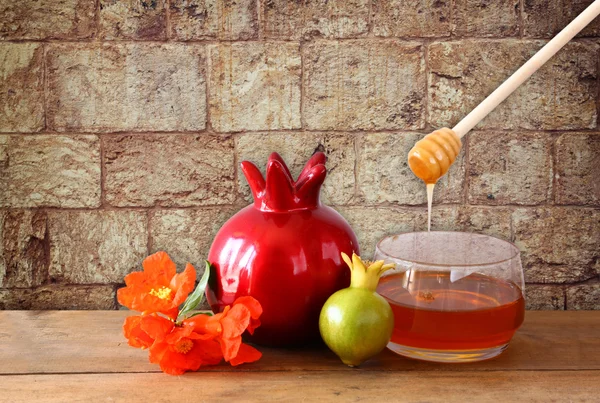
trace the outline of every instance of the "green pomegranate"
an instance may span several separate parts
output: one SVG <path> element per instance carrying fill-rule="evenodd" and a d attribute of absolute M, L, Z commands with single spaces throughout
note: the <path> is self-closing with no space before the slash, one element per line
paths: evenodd
<path fill-rule="evenodd" d="M 394 264 L 385 264 L 381 260 L 367 265 L 354 253 L 351 259 L 343 252 L 342 257 L 351 270 L 351 283 L 350 287 L 338 291 L 329 297 L 321 310 L 319 324 L 320 333 L 327 346 L 341 358 L 342 362 L 352 367 L 357 366 L 382 351 L 390 340 L 392 334 L 394 323 L 393 313 L 387 301 L 375 291 L 382 273 L 394 267 Z"/>

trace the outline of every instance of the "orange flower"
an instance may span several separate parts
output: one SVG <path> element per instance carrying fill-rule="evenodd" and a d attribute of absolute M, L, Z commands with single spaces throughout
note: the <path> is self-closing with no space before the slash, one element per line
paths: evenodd
<path fill-rule="evenodd" d="M 128 344 L 133 347 L 145 349 L 150 347 L 154 341 L 150 336 L 141 329 L 141 321 L 143 318 L 143 316 L 131 316 L 126 318 L 123 327 L 124 335 L 128 340 Z"/>
<path fill-rule="evenodd" d="M 198 370 L 203 365 L 216 365 L 222 360 L 222 356 L 219 345 L 211 335 L 195 333 L 193 324 L 184 322 L 181 326 L 177 326 L 171 321 L 159 316 L 144 316 L 141 321 L 141 328 L 154 342 L 150 348 L 150 362 L 159 364 L 163 372 L 173 375 L 180 375 L 188 371 Z"/>
<path fill-rule="evenodd" d="M 234 365 L 256 361 L 261 357 L 261 353 L 253 347 L 242 343 L 242 335 L 246 330 L 252 334 L 260 324 L 259 318 L 262 313 L 262 308 L 259 302 L 251 297 L 243 297 L 238 299 L 222 313 L 212 316 L 192 313 L 201 302 L 210 271 L 210 263 L 206 262 L 206 271 L 193 294 L 189 295 L 195 286 L 196 274 L 195 269 L 188 263 L 183 273 L 177 274 L 175 265 L 165 252 L 158 252 L 145 259 L 143 263 L 144 271 L 131 273 L 125 277 L 126 287 L 118 290 L 118 301 L 130 309 L 140 311 L 142 315 L 127 317 L 122 329 L 129 345 L 144 349 L 148 348 L 150 362 L 159 364 L 164 373 L 179 375 L 191 370 L 195 371 L 203 365 L 216 365 L 224 359 Z M 191 314 L 190 318 L 181 320 Z M 180 312 L 179 307 L 183 304 Z"/>
<path fill-rule="evenodd" d="M 131 346 L 142 348 L 149 348 L 149 356 L 150 362 L 159 364 L 163 372 L 174 375 L 180 375 L 187 371 L 194 371 L 205 365 L 216 365 L 224 359 L 234 366 L 246 363 L 257 361 L 262 355 L 257 349 L 242 342 L 242 334 L 249 329 L 253 320 L 255 326 L 262 311 L 260 304 L 250 296 L 236 300 L 232 306 L 227 306 L 224 312 L 213 316 L 205 315 L 197 315 L 178 323 L 155 314 L 139 316 L 132 316 L 127 318 L 123 327 L 125 335 L 128 339 Z"/>
<path fill-rule="evenodd" d="M 191 318 L 187 322 L 193 322 L 196 329 L 201 329 L 208 334 L 211 334 L 220 344 L 224 360 L 235 366 L 242 364 L 256 361 L 263 355 L 253 347 L 242 343 L 242 335 L 247 329 L 251 334 L 260 324 L 259 317 L 262 313 L 262 308 L 259 302 L 250 296 L 238 298 L 231 306 L 226 306 L 223 312 L 210 317 L 202 315 Z"/>
<path fill-rule="evenodd" d="M 119 303 L 130 309 L 139 311 L 145 314 L 160 312 L 174 319 L 177 317 L 179 305 L 183 303 L 194 287 L 196 279 L 195 269 L 188 263 L 185 268 L 184 272 L 177 274 L 175 265 L 166 253 L 161 251 L 147 257 L 143 262 L 143 272 L 133 272 L 125 277 L 126 287 L 119 289 L 117 294 Z"/>

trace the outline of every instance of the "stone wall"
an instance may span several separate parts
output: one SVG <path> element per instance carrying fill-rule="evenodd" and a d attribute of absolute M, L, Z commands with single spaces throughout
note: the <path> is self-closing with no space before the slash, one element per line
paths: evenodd
<path fill-rule="evenodd" d="M 181 265 L 188 260 L 200 269 L 213 236 L 225 219 L 250 201 L 249 191 L 237 165 L 246 158 L 264 167 L 269 151 L 279 151 L 296 172 L 315 149 L 327 152 L 329 172 L 322 199 L 337 208 L 353 225 L 368 256 L 377 239 L 387 234 L 426 228 L 425 188 L 408 170 L 405 155 L 419 137 L 440 126 L 452 126 L 591 1 L 587 0 L 236 0 L 0 0 L 0 309 L 115 309 L 115 293 L 125 274 L 138 268 L 147 254 L 164 249 Z M 600 131 L 598 127 L 600 24 L 597 20 L 466 137 L 463 153 L 437 189 L 432 228 L 482 232 L 515 242 L 523 252 L 529 309 L 600 309 Z"/>

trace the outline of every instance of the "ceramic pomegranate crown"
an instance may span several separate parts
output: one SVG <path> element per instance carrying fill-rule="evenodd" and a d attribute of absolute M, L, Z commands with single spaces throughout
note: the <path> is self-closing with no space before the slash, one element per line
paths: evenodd
<path fill-rule="evenodd" d="M 252 162 L 242 161 L 241 167 L 251 189 L 254 199 L 254 206 L 263 211 L 286 211 L 316 207 L 319 202 L 319 193 L 326 176 L 326 157 L 324 153 L 320 152 L 315 153 L 306 164 L 296 181 L 294 181 L 288 168 L 280 155 L 274 152 L 269 157 L 266 170 L 266 180 L 256 166 Z"/>

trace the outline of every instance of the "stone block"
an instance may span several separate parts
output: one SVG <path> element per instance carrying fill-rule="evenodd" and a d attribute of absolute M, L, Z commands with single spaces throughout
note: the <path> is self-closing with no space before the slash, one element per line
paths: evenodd
<path fill-rule="evenodd" d="M 0 132 L 38 132 L 44 128 L 44 123 L 43 48 L 42 44 L 36 43 L 0 43 L 0 95 Z"/>
<path fill-rule="evenodd" d="M 453 5 L 454 9 L 454 20 L 452 26 L 453 33 L 458 36 L 496 37 L 519 36 L 519 30 L 520 6 L 520 0 L 455 0 Z"/>
<path fill-rule="evenodd" d="M 15 135 L 0 137 L 0 207 L 57 207 L 70 208 L 99 206 L 101 189 L 100 178 L 101 174 L 100 163 L 100 141 L 96 136 L 90 135 L 61 136 L 55 135 L 34 135 L 30 136 Z"/>
<path fill-rule="evenodd" d="M 196 270 L 199 278 L 204 272 L 205 264 L 211 244 L 217 232 L 226 221 L 237 212 L 237 208 L 206 208 L 195 210 L 160 210 L 153 213 L 150 220 L 151 236 L 151 253 L 159 251 L 166 251 L 177 266 L 178 270 L 182 270 L 188 262 L 192 264 Z"/>
<path fill-rule="evenodd" d="M 466 205 L 459 207 L 459 227 L 461 231 L 472 232 L 483 234 L 491 236 L 508 241 L 512 240 L 511 227 L 511 210 L 507 208 L 497 207 L 471 206 Z"/>
<path fill-rule="evenodd" d="M 264 36 L 268 38 L 296 40 L 318 38 L 347 38 L 365 36 L 369 29 L 369 0 L 334 0 L 330 1 L 312 0 L 299 2 L 283 0 L 261 0 L 261 8 L 263 12 L 262 21 Z"/>
<path fill-rule="evenodd" d="M 600 136 L 596 134 L 580 134 L 564 134 L 556 141 L 556 200 L 557 204 L 600 205 Z"/>
<path fill-rule="evenodd" d="M 50 285 L 33 289 L 18 289 L 0 290 L 0 309 L 11 310 L 111 310 L 116 309 L 115 290 L 114 286 L 104 286 L 100 285 L 88 286 L 61 286 Z"/>
<path fill-rule="evenodd" d="M 95 1 L 85 0 L 2 0 L 0 4 L 0 39 L 17 40 L 69 39 L 84 39 L 89 38 L 95 33 L 95 15 L 96 5 Z"/>
<path fill-rule="evenodd" d="M 595 128 L 597 116 L 596 106 L 598 45 L 591 43 L 571 42 L 522 85 L 476 127 L 490 129 L 541 129 L 546 130 Z M 434 42 L 429 47 L 429 123 L 435 127 L 452 127 L 503 82 L 538 50 L 544 45 L 544 41 L 508 39 L 504 40 L 479 40 L 471 39 L 453 42 Z"/>
<path fill-rule="evenodd" d="M 566 291 L 567 307 L 568 310 L 596 310 L 600 309 L 600 283 L 597 282 L 587 283 L 588 284 L 575 285 L 568 287 Z"/>
<path fill-rule="evenodd" d="M 525 285 L 525 292 L 526 310 L 565 310 L 565 292 L 562 286 L 540 285 Z"/>
<path fill-rule="evenodd" d="M 586 280 L 596 277 L 600 271 L 600 210 L 573 208 L 549 207 L 547 208 L 520 208 L 515 210 L 512 217 L 515 239 L 515 243 L 521 250 L 526 282 L 543 283 L 572 283 Z"/>
<path fill-rule="evenodd" d="M 148 235 L 147 226 L 147 216 L 145 212 L 120 210 L 118 211 L 52 211 L 48 213 L 48 226 L 50 241 L 50 259 L 49 274 L 51 282 L 71 284 L 122 284 L 124 276 L 133 271 L 142 270 L 141 263 L 148 253 L 147 246 Z"/>
<path fill-rule="evenodd" d="M 258 34 L 257 0 L 249 0 L 226 1 L 218 0 L 170 0 L 170 9 L 171 38 L 178 40 L 208 40 L 212 39 L 225 40 L 242 40 L 256 38 Z"/>
<path fill-rule="evenodd" d="M 468 198 L 470 203 L 496 205 L 511 204 L 532 205 L 548 203 L 552 198 L 553 164 L 552 158 L 553 140 L 549 133 L 477 132 L 469 135 L 469 181 Z"/>
<path fill-rule="evenodd" d="M 351 40 L 342 42 L 330 41 L 315 41 L 303 47 L 303 75 L 304 79 L 303 117 L 306 128 L 318 130 L 350 130 L 419 129 L 424 127 L 425 69 L 422 46 L 416 43 L 393 40 Z"/>
<path fill-rule="evenodd" d="M 105 139 L 106 200 L 111 204 L 117 206 L 190 206 L 224 204 L 232 203 L 235 199 L 233 142 L 231 138 L 207 135 L 185 134 L 150 134 L 148 135 L 128 135 L 112 136 Z"/>
<path fill-rule="evenodd" d="M 45 250 L 46 242 L 46 213 L 27 210 L 10 210 L 8 211 L 0 211 L 0 288 L 29 287 L 42 284 L 47 276 L 47 264 Z"/>
<path fill-rule="evenodd" d="M 450 36 L 451 24 L 451 0 L 373 0 L 372 5 L 373 32 L 376 36 L 389 37 L 387 36 L 406 37 L 433 37 Z"/>
<path fill-rule="evenodd" d="M 100 0 L 99 34 L 100 38 L 107 40 L 119 39 L 132 40 L 162 40 L 166 39 L 166 0 Z"/>
<path fill-rule="evenodd" d="M 559 32 L 588 6 L 592 3 L 593 0 L 527 0 L 523 2 L 523 36 L 528 37 L 551 38 Z M 577 36 L 590 37 L 595 37 L 600 36 L 600 19 L 597 18 L 580 32 Z"/>
<path fill-rule="evenodd" d="M 300 127 L 300 90 L 301 60 L 299 50 L 299 44 L 286 42 L 276 43 L 249 42 L 228 44 L 210 45 L 209 50 L 210 88 L 210 116 L 212 127 L 218 132 L 229 132 L 257 130 L 294 129 Z"/>
<path fill-rule="evenodd" d="M 60 131 L 197 131 L 205 129 L 206 117 L 206 95 L 204 45 L 140 43 L 65 43 L 50 45 L 47 52 L 48 84 L 48 100 L 47 123 L 50 129 Z"/>

